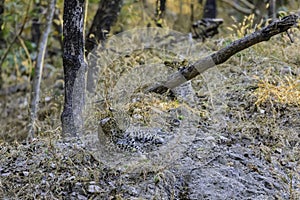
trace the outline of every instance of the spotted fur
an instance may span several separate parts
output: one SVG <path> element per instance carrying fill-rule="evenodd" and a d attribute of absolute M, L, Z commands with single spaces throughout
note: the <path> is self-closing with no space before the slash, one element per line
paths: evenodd
<path fill-rule="evenodd" d="M 163 133 L 161 129 L 149 128 L 142 128 L 124 131 L 119 128 L 115 119 L 111 118 L 105 118 L 100 121 L 98 129 L 98 135 L 100 143 L 105 141 L 108 145 L 114 144 L 119 150 L 123 151 L 132 152 L 144 152 L 144 148 L 148 147 L 150 145 L 160 145 L 164 143 L 163 138 L 159 137 L 159 134 Z"/>

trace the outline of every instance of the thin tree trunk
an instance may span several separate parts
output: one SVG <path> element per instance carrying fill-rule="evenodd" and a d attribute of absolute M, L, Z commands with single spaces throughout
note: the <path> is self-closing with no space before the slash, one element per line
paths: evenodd
<path fill-rule="evenodd" d="M 40 87 L 42 75 L 43 70 L 45 53 L 47 45 L 48 37 L 50 32 L 53 19 L 54 12 L 55 10 L 56 0 L 51 0 L 48 7 L 48 12 L 46 20 L 47 21 L 45 30 L 41 36 L 41 39 L 39 43 L 38 52 L 36 63 L 35 72 L 33 79 L 31 102 L 30 121 L 31 121 L 30 126 L 30 128 L 28 138 L 29 140 L 33 138 L 35 133 L 35 126 L 37 117 L 38 105 L 40 97 Z"/>
<path fill-rule="evenodd" d="M 293 26 L 296 25 L 299 18 L 297 15 L 290 15 L 285 17 L 280 20 L 275 21 L 270 24 L 262 29 L 251 34 L 241 39 L 235 41 L 229 45 L 218 51 L 206 57 L 201 59 L 177 72 L 168 77 L 168 80 L 162 83 L 155 84 L 146 89 L 146 92 L 154 92 L 162 94 L 178 86 L 202 73 L 208 69 L 225 62 L 232 56 L 237 53 L 260 42 L 267 41 L 273 36 L 286 31 Z"/>
<path fill-rule="evenodd" d="M 64 80 L 65 80 L 65 95 L 64 108 L 61 116 L 62 124 L 62 130 L 64 136 L 76 136 L 83 126 L 82 110 L 83 110 L 85 98 L 85 73 L 87 66 L 85 61 L 84 48 L 84 27 L 85 5 L 85 0 L 65 0 L 64 3 L 63 26 L 63 47 L 64 45 L 63 54 Z"/>
<path fill-rule="evenodd" d="M 4 46 L 3 31 L 2 29 L 3 21 L 4 5 L 4 0 L 0 0 L 0 48 L 4 48 L 6 46 Z"/>
<path fill-rule="evenodd" d="M 4 4 L 4 0 L 0 0 L 0 47 L 1 49 L 5 47 L 5 42 L 3 38 L 3 32 L 2 28 L 3 20 Z M 1 89 L 3 85 L 2 72 L 2 68 L 0 65 L 0 89 Z"/>

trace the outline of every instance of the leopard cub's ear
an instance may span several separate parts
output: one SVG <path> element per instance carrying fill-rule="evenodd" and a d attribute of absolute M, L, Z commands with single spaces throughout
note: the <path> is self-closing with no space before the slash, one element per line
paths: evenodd
<path fill-rule="evenodd" d="M 111 130 L 111 128 L 112 118 L 108 117 L 101 119 L 98 126 L 98 134 L 104 134 L 109 135 Z"/>

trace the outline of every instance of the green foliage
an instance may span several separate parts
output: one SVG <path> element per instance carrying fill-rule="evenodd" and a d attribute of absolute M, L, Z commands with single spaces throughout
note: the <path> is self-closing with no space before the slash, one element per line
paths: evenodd
<path fill-rule="evenodd" d="M 17 0 L 15 1 L 5 1 L 4 13 L 3 18 L 3 35 L 5 40 L 8 41 L 12 38 L 11 36 L 12 34 L 16 34 L 17 32 L 18 31 L 23 19 L 26 12 L 26 9 L 25 9 L 29 2 L 27 1 Z"/>

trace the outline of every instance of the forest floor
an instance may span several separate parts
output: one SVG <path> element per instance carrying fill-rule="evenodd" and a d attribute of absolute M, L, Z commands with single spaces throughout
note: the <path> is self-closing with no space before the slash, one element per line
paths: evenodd
<path fill-rule="evenodd" d="M 61 97 L 60 82 L 56 80 L 46 87 L 40 113 L 38 130 L 41 134 L 29 144 L 11 140 L 18 134 L 25 130 L 26 114 L 26 96 L 22 94 L 14 94 L 6 97 L 1 119 L 6 119 L 2 125 L 0 152 L 0 199 L 196 199 L 300 199 L 300 79 L 299 34 L 294 38 L 296 43 L 290 43 L 289 38 L 285 35 L 273 37 L 270 41 L 257 45 L 237 54 L 224 64 L 214 67 L 196 78 L 192 83 L 196 94 L 197 101 L 193 108 L 203 113 L 190 120 L 196 121 L 196 126 L 188 128 L 193 134 L 192 140 L 185 144 L 184 149 L 176 159 L 160 161 L 160 167 L 129 172 L 125 170 L 108 166 L 101 161 L 101 155 L 96 157 L 78 138 L 60 138 L 59 116 L 61 109 Z M 217 39 L 208 44 L 213 50 L 221 43 L 226 43 L 226 39 Z M 21 133 L 18 140 L 24 139 Z M 25 129 L 11 128 L 19 126 Z"/>

